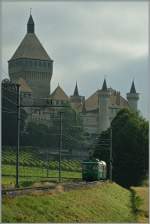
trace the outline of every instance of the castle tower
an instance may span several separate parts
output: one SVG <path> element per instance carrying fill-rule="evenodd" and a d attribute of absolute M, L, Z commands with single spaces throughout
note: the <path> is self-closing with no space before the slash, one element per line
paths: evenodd
<path fill-rule="evenodd" d="M 130 91 L 131 92 L 127 93 L 127 98 L 130 109 L 136 112 L 138 110 L 138 106 L 137 106 L 139 98 L 139 93 L 137 93 L 135 87 L 134 82 L 133 80 Z"/>
<path fill-rule="evenodd" d="M 106 80 L 104 79 L 103 85 L 101 90 L 98 91 L 98 104 L 99 108 L 98 121 L 98 132 L 101 133 L 101 132 L 106 130 L 110 127 L 109 112 L 109 101 L 110 93 L 107 88 Z"/>
<path fill-rule="evenodd" d="M 19 78 L 21 78 L 25 80 L 32 90 L 33 97 L 41 98 L 44 97 L 48 97 L 50 93 L 50 83 L 53 71 L 53 62 L 47 53 L 38 39 L 35 33 L 35 27 L 32 15 L 30 15 L 27 25 L 27 32 L 24 38 L 12 57 L 8 62 L 9 68 L 8 67 L 10 79 L 15 82 L 18 82 Z"/>
<path fill-rule="evenodd" d="M 84 102 L 84 97 L 79 95 L 78 86 L 76 81 L 76 87 L 75 85 L 74 93 L 70 98 L 70 99 L 72 106 L 76 106 L 75 107 L 79 106 L 82 102 L 83 100 Z"/>

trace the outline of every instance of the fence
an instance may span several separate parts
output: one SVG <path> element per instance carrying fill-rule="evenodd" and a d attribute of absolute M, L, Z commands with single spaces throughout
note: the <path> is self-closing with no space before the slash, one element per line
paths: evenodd
<path fill-rule="evenodd" d="M 19 157 L 19 181 L 20 185 L 24 186 L 29 184 L 33 182 L 42 181 L 59 181 L 60 176 L 59 175 L 59 156 L 57 152 L 53 153 L 48 152 L 48 150 L 29 147 L 22 147 L 20 148 Z M 16 179 L 16 148 L 8 147 L 3 147 L 2 152 L 2 180 L 3 186 L 7 186 L 11 185 L 14 186 Z M 81 179 L 81 157 L 79 158 L 74 158 L 70 156 L 63 155 L 60 162 L 61 167 L 61 171 L 60 173 L 61 177 L 61 181 L 70 180 L 76 180 Z"/>
<path fill-rule="evenodd" d="M 87 150 L 87 144 L 85 141 L 82 129 L 81 121 L 77 118 L 77 114 L 68 107 L 62 105 L 57 107 L 52 105 L 47 106 L 41 105 L 37 105 L 22 104 L 19 99 L 20 99 L 18 88 L 13 84 L 7 81 L 2 84 L 2 129 L 3 133 L 2 138 L 2 183 L 3 187 L 16 186 L 26 186 L 32 183 L 42 181 L 59 181 L 76 180 L 81 179 L 81 164 L 82 160 L 86 159 L 88 155 Z"/>

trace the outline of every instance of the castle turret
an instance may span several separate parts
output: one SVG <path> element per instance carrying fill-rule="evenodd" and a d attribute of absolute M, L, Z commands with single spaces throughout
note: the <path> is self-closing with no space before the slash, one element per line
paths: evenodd
<path fill-rule="evenodd" d="M 19 78 L 21 78 L 25 80 L 32 90 L 33 97 L 39 98 L 48 97 L 50 93 L 50 84 L 53 71 L 53 61 L 49 56 L 35 34 L 35 25 L 31 14 L 30 16 L 27 25 L 27 32 L 24 38 L 12 57 L 8 62 L 9 66 L 9 73 L 10 79 L 14 82 L 18 82 Z"/>
<path fill-rule="evenodd" d="M 101 133 L 101 132 L 106 130 L 110 127 L 109 112 L 109 101 L 110 93 L 108 89 L 107 88 L 106 80 L 104 79 L 103 85 L 101 90 L 98 91 L 98 103 L 99 107 L 98 122 L 98 132 Z"/>
<path fill-rule="evenodd" d="M 76 84 L 74 92 L 74 96 L 77 96 L 75 97 L 79 96 L 78 90 L 77 81 Z"/>
<path fill-rule="evenodd" d="M 77 82 L 76 81 L 76 85 L 74 91 L 74 93 L 71 97 L 70 95 L 70 100 L 73 107 L 78 107 L 80 104 L 81 106 L 81 104 L 84 100 L 84 96 L 80 96 L 79 94 Z"/>
<path fill-rule="evenodd" d="M 130 109 L 136 112 L 138 109 L 138 104 L 137 106 L 139 98 L 139 93 L 137 93 L 135 87 L 134 82 L 133 80 L 130 91 L 131 92 L 127 93 L 127 98 Z"/>

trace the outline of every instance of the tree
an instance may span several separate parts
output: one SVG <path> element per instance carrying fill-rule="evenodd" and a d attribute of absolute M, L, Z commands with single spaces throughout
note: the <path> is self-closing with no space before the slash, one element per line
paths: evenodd
<path fill-rule="evenodd" d="M 21 145 L 36 146 L 41 147 L 45 147 L 49 145 L 50 143 L 50 134 L 49 129 L 46 125 L 42 124 L 38 124 L 34 122 L 29 122 L 26 127 L 26 131 L 22 133 L 21 138 Z"/>
<path fill-rule="evenodd" d="M 43 124 L 37 124 L 33 122 L 28 123 L 26 129 L 26 133 L 23 134 L 21 139 L 21 144 L 24 145 L 29 145 L 54 149 L 58 149 L 59 147 L 60 133 L 60 112 L 62 112 L 62 137 L 63 149 L 70 151 L 74 150 L 78 150 L 81 149 L 83 140 L 83 132 L 82 123 L 78 114 L 70 107 L 67 107 L 57 112 L 56 116 L 54 116 L 53 121 L 53 125 L 49 127 Z"/>
<path fill-rule="evenodd" d="M 135 113 L 127 109 L 123 109 L 118 112 L 111 125 L 112 129 L 112 139 L 113 161 L 113 180 L 122 185 L 123 186 L 128 187 L 132 185 L 139 185 L 142 180 L 145 176 L 148 171 L 148 130 L 149 132 L 148 122 L 137 113 Z M 108 130 L 102 134 L 107 138 L 109 130 Z M 98 149 L 96 149 L 94 154 L 98 156 Z"/>
<path fill-rule="evenodd" d="M 2 143 L 3 147 L 5 145 L 16 146 L 17 144 L 17 121 L 18 117 L 17 106 L 17 98 L 18 96 L 16 84 L 12 83 L 9 81 L 2 83 Z M 20 126 L 20 131 L 23 131 L 25 123 L 25 120 L 27 116 L 26 112 L 22 109 L 20 111 L 21 115 Z"/>

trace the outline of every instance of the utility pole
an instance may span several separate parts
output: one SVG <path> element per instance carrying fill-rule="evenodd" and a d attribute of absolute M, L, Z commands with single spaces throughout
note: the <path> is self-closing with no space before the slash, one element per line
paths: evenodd
<path fill-rule="evenodd" d="M 59 182 L 61 182 L 61 158 L 62 144 L 62 112 L 60 112 L 60 138 L 59 151 Z"/>
<path fill-rule="evenodd" d="M 17 90 L 17 145 L 16 160 L 16 186 L 18 189 L 19 185 L 19 157 L 20 141 L 20 85 L 18 84 L 16 84 Z"/>
<path fill-rule="evenodd" d="M 111 182 L 112 180 L 112 127 L 110 127 L 110 165 L 109 172 L 110 174 L 109 173 L 110 179 Z"/>
<path fill-rule="evenodd" d="M 46 177 L 48 178 L 49 174 L 49 162 L 48 149 L 46 151 L 46 158 L 47 166 L 46 164 L 47 168 L 47 173 Z"/>

